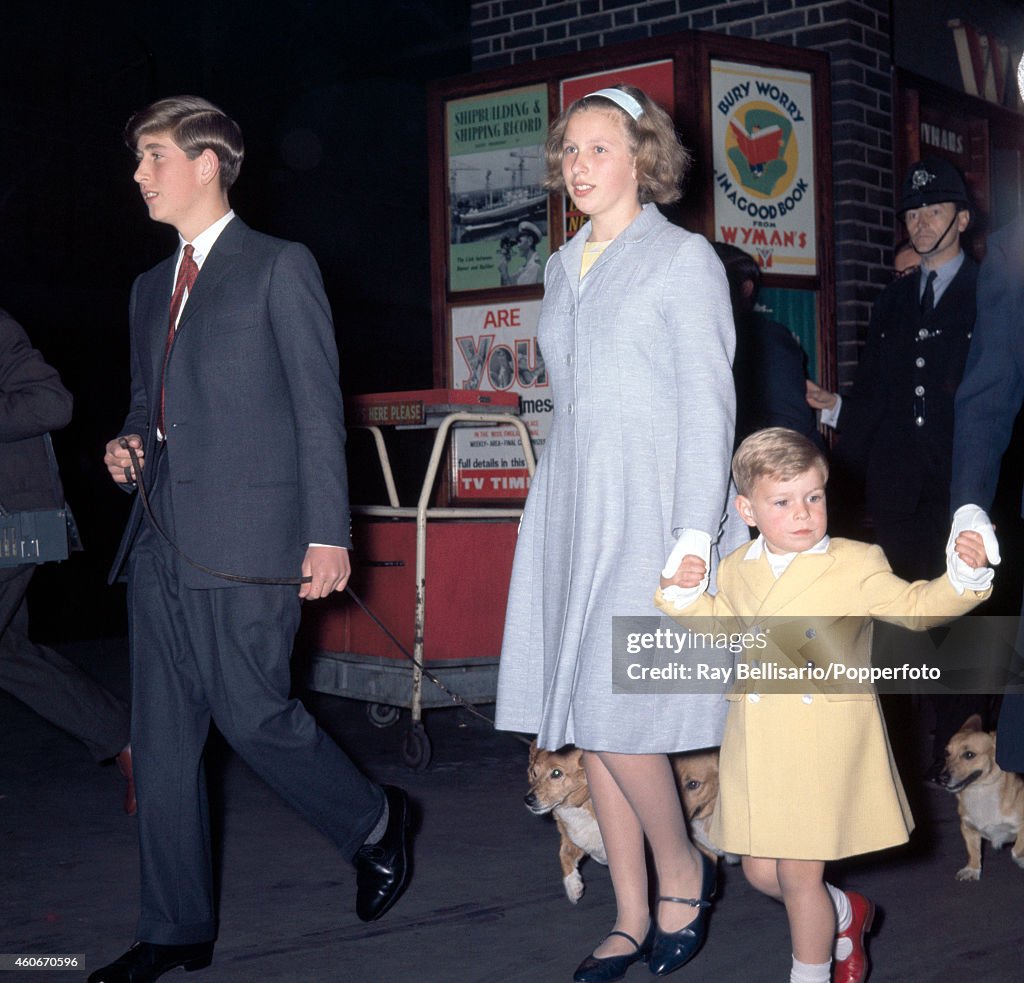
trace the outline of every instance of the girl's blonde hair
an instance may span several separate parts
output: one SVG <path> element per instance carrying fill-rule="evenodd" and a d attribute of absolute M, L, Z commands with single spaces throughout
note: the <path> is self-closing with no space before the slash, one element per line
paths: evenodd
<path fill-rule="evenodd" d="M 681 144 L 671 117 L 639 88 L 623 84 L 610 87 L 626 93 L 638 102 L 644 111 L 635 119 L 611 99 L 595 94 L 584 96 L 568 106 L 550 126 L 545 148 L 547 171 L 545 186 L 551 190 L 566 192 L 562 171 L 563 149 L 566 127 L 571 116 L 578 112 L 596 110 L 617 114 L 625 129 L 635 158 L 640 203 L 672 204 L 682 196 L 682 184 L 692 164 L 691 154 Z"/>

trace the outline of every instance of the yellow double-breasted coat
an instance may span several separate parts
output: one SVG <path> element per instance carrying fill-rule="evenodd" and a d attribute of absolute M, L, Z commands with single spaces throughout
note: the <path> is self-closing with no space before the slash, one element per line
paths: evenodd
<path fill-rule="evenodd" d="M 833 860 L 906 843 L 914 822 L 895 766 L 875 688 L 843 681 L 780 683 L 749 679 L 732 689 L 720 761 L 720 795 L 709 832 L 716 845 L 730 853 L 775 858 Z M 990 593 L 957 593 L 947 578 L 909 583 L 894 575 L 880 547 L 834 538 L 823 553 L 799 553 L 777 580 L 757 543 L 732 552 L 719 567 L 717 595 L 703 595 L 680 612 L 658 592 L 656 605 L 691 628 L 705 616 L 768 639 L 765 648 L 750 647 L 741 658 L 751 665 L 827 669 L 829 662 L 864 668 L 871 665 L 872 618 L 923 630 L 962 616 Z"/>

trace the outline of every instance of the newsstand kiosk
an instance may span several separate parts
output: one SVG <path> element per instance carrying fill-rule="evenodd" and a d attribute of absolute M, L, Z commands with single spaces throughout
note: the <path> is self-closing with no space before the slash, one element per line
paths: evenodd
<path fill-rule="evenodd" d="M 355 396 L 348 405 L 350 431 L 364 429 L 373 437 L 388 503 L 353 506 L 352 590 L 304 608 L 303 635 L 311 650 L 307 683 L 312 690 L 366 701 L 369 719 L 381 728 L 396 723 L 403 707 L 412 711 L 402 750 L 404 763 L 419 771 L 430 762 L 431 746 L 422 721 L 422 709 L 455 705 L 448 689 L 467 704 L 494 702 L 507 593 L 521 507 L 451 505 L 435 490 L 453 427 L 515 427 L 530 478 L 536 467 L 528 428 L 518 415 L 519 397 L 511 393 L 443 389 Z M 401 505 L 384 434 L 397 428 L 433 432 L 433 441 L 416 505 Z M 424 670 L 446 688 L 424 679 Z"/>

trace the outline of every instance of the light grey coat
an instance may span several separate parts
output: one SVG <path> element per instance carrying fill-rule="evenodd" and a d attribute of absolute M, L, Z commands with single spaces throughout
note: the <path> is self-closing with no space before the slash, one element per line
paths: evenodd
<path fill-rule="evenodd" d="M 745 540 L 748 532 L 727 503 L 735 401 L 731 369 L 735 337 L 724 269 L 705 239 L 670 224 L 653 204 L 649 206 L 612 242 L 580 283 L 579 274 L 589 223 L 548 261 L 538 339 L 552 385 L 555 408 L 551 430 L 528 497 L 516 551 L 499 671 L 497 728 L 538 734 L 539 745 L 553 750 L 569 742 L 587 749 L 637 753 L 669 752 L 719 744 L 727 703 L 721 695 L 612 694 L 612 615 L 658 615 L 652 603 L 661 569 L 682 527 L 707 531 L 723 555 Z"/>

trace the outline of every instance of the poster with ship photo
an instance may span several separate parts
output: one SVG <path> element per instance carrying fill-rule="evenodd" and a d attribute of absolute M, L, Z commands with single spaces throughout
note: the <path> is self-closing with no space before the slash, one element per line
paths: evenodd
<path fill-rule="evenodd" d="M 804 276 L 817 275 L 817 258 L 813 91 L 811 73 L 712 60 L 710 64 L 715 234 L 716 240 L 733 244 L 753 255 L 765 273 Z"/>
<path fill-rule="evenodd" d="M 672 59 L 658 61 L 574 77 L 561 81 L 561 109 L 565 108 L 577 99 L 606 87 L 622 84 L 631 85 L 641 89 L 674 118 L 674 76 Z M 569 240 L 587 220 L 587 216 L 577 209 L 566 194 L 564 207 L 565 223 L 565 241 Z"/>
<path fill-rule="evenodd" d="M 549 379 L 536 337 L 542 301 L 528 301 L 452 307 L 450 315 L 450 345 L 452 388 L 517 393 L 520 398 L 520 415 L 528 427 L 535 456 L 540 457 L 549 430 L 553 409 Z M 517 430 L 511 427 L 465 428 L 454 430 L 452 496 L 459 500 L 502 501 L 525 499 L 529 481 Z"/>
<path fill-rule="evenodd" d="M 542 284 L 544 265 L 549 253 L 548 210 L 549 196 L 543 185 L 545 169 L 543 147 L 548 125 L 547 85 L 536 85 L 450 101 L 446 105 L 446 142 L 448 197 L 450 221 L 449 291 L 458 291 Z"/>

